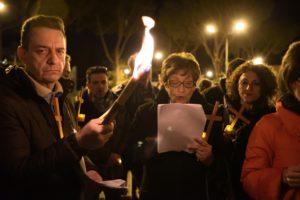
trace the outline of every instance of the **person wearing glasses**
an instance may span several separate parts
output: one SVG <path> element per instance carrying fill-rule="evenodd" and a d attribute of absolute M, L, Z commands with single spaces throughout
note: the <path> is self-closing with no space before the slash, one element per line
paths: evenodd
<path fill-rule="evenodd" d="M 245 161 L 243 166 L 242 175 L 242 181 L 245 191 L 250 195 L 252 199 L 260 200 L 265 199 L 284 199 L 282 200 L 300 199 L 300 136 L 300 41 L 291 44 L 283 57 L 281 65 L 278 73 L 279 97 L 276 103 L 276 112 L 265 116 L 256 124 L 251 134 L 247 148 Z"/>
<path fill-rule="evenodd" d="M 246 108 L 242 111 L 242 116 L 248 120 L 248 123 L 244 122 L 243 120 L 239 119 L 233 129 L 229 134 L 227 131 L 226 135 L 232 139 L 233 145 L 231 156 L 231 164 L 232 180 L 235 197 L 235 199 L 248 199 L 248 197 L 243 190 L 240 180 L 242 166 L 245 156 L 246 148 L 251 131 L 258 120 L 264 115 L 275 111 L 274 104 L 274 100 L 276 93 L 277 86 L 276 81 L 276 77 L 271 68 L 264 64 L 256 65 L 249 60 L 238 67 L 233 73 L 226 83 L 226 89 L 228 97 L 227 105 L 238 111 L 240 110 L 242 105 Z M 234 114 L 228 109 L 229 117 L 229 124 L 236 118 L 236 114 Z"/>
<path fill-rule="evenodd" d="M 223 136 L 221 123 L 215 123 L 210 137 L 208 141 L 202 140 L 195 140 L 195 145 L 190 145 L 189 148 L 193 153 L 189 153 L 185 151 L 176 152 L 172 151 L 161 153 L 157 152 L 157 111 L 158 104 L 170 104 L 174 103 L 187 104 L 191 103 L 196 104 L 201 104 L 206 113 L 211 113 L 211 108 L 206 102 L 196 87 L 196 83 L 200 75 L 200 69 L 197 59 L 190 53 L 183 52 L 170 54 L 162 63 L 161 74 L 162 87 L 154 101 L 141 105 L 136 112 L 132 125 L 131 134 L 132 138 L 131 143 L 126 146 L 132 148 L 132 156 L 133 166 L 143 170 L 143 180 L 141 186 L 141 200 L 154 199 L 225 199 L 228 191 L 226 180 L 227 175 L 226 170 L 225 159 L 223 155 Z"/>

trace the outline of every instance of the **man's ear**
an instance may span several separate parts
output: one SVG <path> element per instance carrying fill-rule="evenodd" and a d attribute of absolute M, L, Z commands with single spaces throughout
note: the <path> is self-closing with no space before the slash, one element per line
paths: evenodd
<path fill-rule="evenodd" d="M 18 46 L 17 51 L 17 55 L 21 62 L 24 64 L 26 63 L 25 54 L 26 56 L 26 51 L 22 46 Z"/>

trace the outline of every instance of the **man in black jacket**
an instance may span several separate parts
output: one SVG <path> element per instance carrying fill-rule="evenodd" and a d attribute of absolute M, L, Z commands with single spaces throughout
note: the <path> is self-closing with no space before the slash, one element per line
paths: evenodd
<path fill-rule="evenodd" d="M 27 19 L 22 26 L 20 45 L 17 50 L 17 55 L 25 67 L 11 66 L 5 69 L 5 73 L 1 73 L 0 84 L 0 134 L 1 138 L 0 147 L 0 178 L 1 182 L 0 199 L 83 199 L 84 178 L 88 177 L 94 181 L 100 181 L 102 177 L 93 170 L 85 172 L 79 164 L 81 158 L 89 150 L 101 147 L 109 138 L 113 128 L 113 124 L 103 125 L 99 119 L 93 119 L 75 134 L 70 131 L 61 131 L 64 121 L 62 121 L 58 107 L 62 107 L 63 103 L 57 104 L 57 96 L 61 96 L 62 88 L 58 81 L 62 74 L 65 65 L 66 47 L 66 38 L 63 21 L 58 17 L 40 15 Z"/>

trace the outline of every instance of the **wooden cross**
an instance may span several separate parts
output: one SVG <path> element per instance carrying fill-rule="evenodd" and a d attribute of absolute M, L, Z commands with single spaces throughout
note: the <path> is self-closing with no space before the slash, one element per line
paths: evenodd
<path fill-rule="evenodd" d="M 84 99 L 82 97 L 85 89 L 83 88 L 85 87 L 82 87 L 80 93 L 78 97 L 78 105 L 77 116 L 77 120 L 81 122 L 83 122 L 85 119 L 85 114 L 81 114 L 80 111 L 81 113 L 81 106 L 84 101 Z"/>
<path fill-rule="evenodd" d="M 52 107 L 53 105 L 55 115 L 55 119 L 57 123 L 59 131 L 60 138 L 62 139 L 64 136 L 62 126 L 62 118 L 60 112 L 58 97 L 53 97 L 52 102 L 51 100 Z"/>
<path fill-rule="evenodd" d="M 219 101 L 216 101 L 212 112 L 210 115 L 206 115 L 209 122 L 207 128 L 206 132 L 203 132 L 202 135 L 202 139 L 206 141 L 208 141 L 214 121 L 222 121 L 222 117 L 221 116 L 217 116 L 218 107 L 219 105 Z"/>
<path fill-rule="evenodd" d="M 127 187 L 127 193 L 123 195 L 122 195 L 121 199 L 126 200 L 132 200 L 133 194 L 133 179 L 132 175 L 133 176 L 131 171 L 129 171 L 131 170 L 127 171 L 126 183 Z"/>
<path fill-rule="evenodd" d="M 242 115 L 243 111 L 250 106 L 246 103 L 242 103 L 241 106 L 240 110 L 238 111 L 233 108 L 234 107 L 229 106 L 228 109 L 231 112 L 235 115 L 235 117 L 233 121 L 232 120 L 231 124 L 226 126 L 224 130 L 225 133 L 228 134 L 232 134 L 232 131 L 234 127 L 239 119 L 246 123 L 246 124 L 250 124 L 250 121 Z"/>
<path fill-rule="evenodd" d="M 60 138 L 62 139 L 64 137 L 62 125 L 62 117 L 60 113 L 59 102 L 58 97 L 53 97 L 51 101 L 52 107 L 53 105 L 55 115 L 55 119 L 57 123 L 59 131 Z M 84 157 L 81 157 L 80 161 L 79 162 L 83 171 L 86 172 L 86 167 L 84 159 Z"/>

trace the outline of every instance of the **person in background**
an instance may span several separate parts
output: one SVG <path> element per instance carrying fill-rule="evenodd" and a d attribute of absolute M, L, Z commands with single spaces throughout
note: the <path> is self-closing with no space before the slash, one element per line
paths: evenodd
<path fill-rule="evenodd" d="M 67 116 L 61 116 L 57 109 L 63 105 L 59 97 L 63 87 L 58 81 L 62 75 L 65 64 L 66 50 L 66 38 L 63 21 L 60 17 L 37 15 L 26 20 L 22 25 L 20 45 L 17 50 L 17 54 L 24 66 L 11 66 L 6 69 L 0 80 L 0 134 L 1 138 L 0 147 L 0 178 L 2 182 L 0 189 L 0 199 L 52 199 L 83 199 L 86 186 L 86 177 L 95 182 L 100 182 L 103 178 L 94 170 L 84 169 L 80 164 L 81 157 L 90 150 L 102 147 L 112 134 L 113 124 L 102 125 L 100 120 L 94 118 L 78 131 L 61 130 L 63 120 Z"/>
<path fill-rule="evenodd" d="M 64 90 L 64 95 L 71 94 L 69 93 L 73 92 L 75 83 L 74 82 L 71 78 L 71 56 L 67 54 L 66 53 L 65 64 L 65 65 L 62 76 L 59 80 L 59 81 L 62 86 Z"/>
<path fill-rule="evenodd" d="M 230 133 L 226 132 L 226 136 L 232 139 L 233 144 L 233 148 L 231 156 L 231 169 L 233 188 L 235 195 L 235 199 L 248 199 L 248 198 L 243 189 L 240 180 L 242 166 L 245 156 L 246 148 L 251 131 L 257 122 L 262 116 L 275 111 L 274 104 L 274 100 L 277 90 L 276 77 L 271 68 L 263 64 L 257 65 L 250 61 L 244 63 L 237 68 L 235 70 L 231 76 L 226 81 L 226 86 L 228 99 L 227 103 L 238 112 L 244 104 L 245 110 L 241 113 L 248 121 L 248 123 L 244 122 L 243 120 L 239 119 L 233 129 Z M 230 120 L 229 123 L 231 123 L 237 115 L 228 110 Z"/>
<path fill-rule="evenodd" d="M 191 103 L 196 104 L 201 104 L 206 113 L 211 113 L 211 109 L 197 89 L 196 83 L 200 75 L 200 68 L 198 62 L 191 53 L 182 52 L 170 54 L 163 62 L 161 72 L 161 79 L 163 87 L 159 92 L 155 100 L 140 106 L 135 115 L 130 133 L 131 140 L 127 146 L 129 154 L 131 153 L 132 165 L 136 170 L 139 166 L 143 171 L 143 177 L 141 187 L 141 200 L 154 199 L 221 199 L 225 199 L 228 192 L 225 159 L 222 154 L 223 150 L 223 135 L 221 123 L 215 123 L 210 137 L 208 141 L 196 139 L 193 145 L 187 146 L 192 153 L 188 153 L 184 151 L 178 152 L 172 151 L 161 153 L 157 153 L 157 135 L 158 125 L 157 110 L 158 104 L 180 103 L 185 104 Z M 135 171 L 132 172 L 139 173 Z"/>
<path fill-rule="evenodd" d="M 292 200 L 300 199 L 300 144 L 299 146 L 300 138 L 300 60 L 300 40 L 290 45 L 282 60 L 278 75 L 279 97 L 276 103 L 276 112 L 271 114 L 266 115 L 259 121 L 258 121 L 251 134 L 247 148 L 245 161 L 244 161 L 241 179 L 245 190 L 252 199 L 260 200 L 267 199 L 275 199 Z"/>
<path fill-rule="evenodd" d="M 85 118 L 83 122 L 79 122 L 80 126 L 84 125 L 91 119 L 99 117 L 107 111 L 116 99 L 117 97 L 109 88 L 109 80 L 107 67 L 101 66 L 90 66 L 86 71 L 86 90 L 84 90 L 82 98 L 83 98 L 83 102 L 81 105 L 81 110 L 80 114 L 84 114 Z M 116 143 L 118 139 L 119 135 L 118 126 L 118 116 L 116 119 L 116 124 L 113 135 L 107 143 L 102 147 L 93 151 L 89 151 L 88 155 L 94 164 L 95 163 L 103 179 L 108 180 L 122 178 L 124 178 L 121 165 L 121 157 L 119 151 L 119 147 Z M 122 191 L 112 190 L 105 188 L 105 196 L 107 200 L 115 199 L 119 199 Z"/>
<path fill-rule="evenodd" d="M 138 107 L 143 104 L 148 102 L 152 102 L 155 97 L 157 90 L 152 84 L 150 78 L 150 72 L 146 72 L 139 78 L 139 82 L 132 94 L 127 101 L 121 112 L 118 115 L 118 120 L 117 129 L 121 131 L 119 131 L 119 137 L 116 143 L 119 148 L 119 151 L 121 154 L 123 165 L 126 171 L 131 168 L 131 161 L 127 160 L 128 156 L 125 150 L 128 143 L 130 132 L 131 124 L 135 113 Z M 127 63 L 133 73 L 134 68 L 134 64 L 137 53 L 133 53 L 128 59 Z M 137 174 L 134 174 L 133 181 L 133 191 L 137 190 L 140 185 L 141 180 L 141 176 L 134 176 Z M 118 95 L 120 95 L 127 83 L 127 81 L 113 88 L 112 91 Z M 133 198 L 138 198 L 134 196 Z M 138 173 L 139 174 L 142 172 Z"/>
<path fill-rule="evenodd" d="M 199 86 L 199 91 L 202 92 L 204 90 L 209 88 L 213 86 L 213 82 L 210 80 L 206 78 L 201 78 L 200 81 L 198 88 Z"/>
<path fill-rule="evenodd" d="M 202 91 L 202 93 L 207 101 L 209 103 L 213 105 L 214 105 L 216 101 L 218 101 L 226 107 L 226 79 L 228 79 L 232 74 L 237 67 L 245 62 L 245 60 L 241 58 L 235 58 L 229 62 L 228 69 L 226 73 L 226 77 L 220 79 L 219 84 L 216 85 Z"/>

